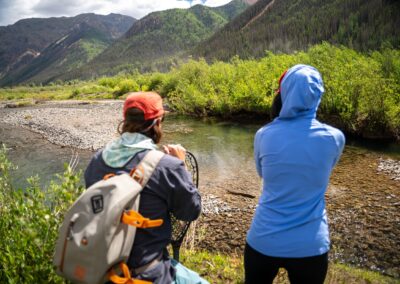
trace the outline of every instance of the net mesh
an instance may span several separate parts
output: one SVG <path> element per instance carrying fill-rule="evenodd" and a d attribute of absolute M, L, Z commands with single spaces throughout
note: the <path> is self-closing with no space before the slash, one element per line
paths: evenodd
<path fill-rule="evenodd" d="M 177 246 L 179 247 L 182 243 L 191 222 L 182 221 L 178 220 L 172 215 L 171 214 L 172 228 L 172 238 L 171 242 L 172 246 Z M 192 177 L 193 183 L 198 189 L 198 182 L 199 178 L 198 165 L 195 156 L 191 153 L 187 151 L 185 161 L 186 167 Z"/>

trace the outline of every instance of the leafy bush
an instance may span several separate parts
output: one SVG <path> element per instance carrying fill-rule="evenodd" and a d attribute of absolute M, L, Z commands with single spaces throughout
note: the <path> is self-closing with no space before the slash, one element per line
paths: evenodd
<path fill-rule="evenodd" d="M 79 90 L 78 89 L 74 89 L 71 94 L 69 98 L 71 99 L 76 98 L 79 94 Z"/>
<path fill-rule="evenodd" d="M 331 46 L 328 42 L 311 47 L 307 52 L 300 52 L 289 55 L 285 54 L 275 54 L 268 52 L 261 60 L 242 60 L 235 56 L 229 63 L 217 61 L 209 65 L 203 60 L 196 61 L 192 60 L 167 74 L 160 89 L 161 94 L 169 99 L 170 105 L 179 112 L 202 116 L 211 115 L 225 117 L 230 117 L 242 113 L 258 114 L 267 118 L 270 111 L 271 104 L 274 93 L 278 86 L 278 79 L 284 70 L 296 64 L 302 63 L 314 66 L 320 71 L 323 77 L 326 91 L 319 110 L 319 115 L 322 120 L 333 124 L 352 134 L 371 137 L 396 137 L 400 140 L 400 50 L 386 49 L 369 54 L 362 54 L 348 48 Z"/>
<path fill-rule="evenodd" d="M 0 283 L 64 283 L 64 280 L 55 274 L 52 264 L 53 251 L 58 232 L 58 228 L 61 223 L 64 213 L 81 192 L 83 188 L 78 185 L 79 179 L 79 174 L 74 174 L 71 168 L 66 165 L 64 174 L 58 176 L 59 183 L 53 182 L 46 190 L 40 189 L 37 176 L 29 179 L 30 186 L 24 190 L 12 188 L 10 181 L 10 173 L 14 168 L 6 156 L 4 145 L 0 152 L 0 252 Z"/>
<path fill-rule="evenodd" d="M 124 79 L 120 81 L 114 89 L 113 92 L 114 96 L 117 98 L 129 92 L 132 92 L 139 91 L 139 85 L 132 79 Z"/>
<path fill-rule="evenodd" d="M 118 78 L 114 77 L 109 77 L 111 78 L 105 77 L 98 79 L 98 84 L 105 87 L 114 88 L 117 86 L 118 82 Z"/>

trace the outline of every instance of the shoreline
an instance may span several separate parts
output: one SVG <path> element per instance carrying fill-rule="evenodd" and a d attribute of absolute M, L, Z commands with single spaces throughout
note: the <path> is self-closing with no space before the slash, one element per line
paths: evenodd
<path fill-rule="evenodd" d="M 123 104 L 123 100 L 117 99 L 86 99 L 78 100 L 80 99 L 45 100 L 33 99 L 27 98 L 29 99 L 10 100 L 8 101 L 0 99 L 0 108 L 11 109 L 15 109 L 46 106 L 53 105 L 53 106 L 60 105 L 81 105 L 104 104 L 116 103 L 117 104 Z M 324 123 L 326 123 L 342 130 L 347 138 L 356 139 L 362 139 L 370 142 L 387 143 L 394 143 L 400 146 L 400 136 L 392 135 L 388 132 L 384 131 L 381 133 L 373 133 L 368 131 L 354 132 L 348 130 L 343 123 L 337 120 L 336 116 L 317 115 L 317 119 Z M 185 115 L 199 119 L 203 119 L 213 121 L 232 123 L 264 125 L 271 121 L 268 113 L 250 112 L 243 112 L 239 113 L 232 113 L 225 116 L 221 115 L 199 116 L 195 114 L 185 114 Z M 166 110 L 171 110 L 166 103 Z"/>
<path fill-rule="evenodd" d="M 117 126 L 122 117 L 121 112 L 123 101 L 98 101 L 89 104 L 85 103 L 60 101 L 51 103 L 40 104 L 22 108 L 6 110 L 2 118 L 3 122 L 13 125 L 20 126 L 40 134 L 46 139 L 52 143 L 57 145 L 85 150 L 95 151 L 102 148 L 108 142 L 117 136 Z M 121 117 L 119 120 L 118 115 Z"/>

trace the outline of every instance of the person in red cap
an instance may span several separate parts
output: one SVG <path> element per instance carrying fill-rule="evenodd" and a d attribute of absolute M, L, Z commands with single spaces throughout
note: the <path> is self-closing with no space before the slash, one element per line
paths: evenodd
<path fill-rule="evenodd" d="M 170 258 L 166 249 L 172 238 L 171 213 L 179 220 L 192 221 L 199 217 L 201 210 L 201 199 L 197 189 L 193 184 L 191 176 L 186 169 L 184 163 L 186 151 L 181 145 L 168 145 L 163 147 L 163 151 L 168 154 L 163 156 L 141 194 L 139 213 L 149 219 L 164 219 L 163 224 L 159 227 L 144 229 L 137 229 L 133 247 L 127 263 L 134 278 L 149 281 L 153 283 L 184 283 L 208 283 L 197 274 Z M 148 151 L 158 149 L 157 145 L 162 139 L 162 123 L 165 112 L 163 108 L 162 99 L 156 92 L 137 92 L 129 94 L 124 103 L 123 110 L 123 120 L 117 128 L 121 136 L 107 144 L 104 149 L 97 152 L 90 162 L 85 172 L 85 182 L 87 188 L 103 178 L 106 174 L 113 173 L 117 174 L 128 173 L 139 164 Z"/>

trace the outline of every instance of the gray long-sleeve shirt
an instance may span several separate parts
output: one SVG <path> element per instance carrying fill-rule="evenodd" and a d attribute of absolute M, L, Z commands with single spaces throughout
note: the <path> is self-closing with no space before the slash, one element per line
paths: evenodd
<path fill-rule="evenodd" d="M 201 211 L 201 199 L 197 189 L 194 185 L 191 177 L 185 168 L 182 161 L 170 155 L 165 155 L 160 161 L 144 189 L 141 193 L 141 197 L 139 211 L 144 217 L 152 219 L 163 219 L 164 223 L 159 227 L 143 229 L 138 229 L 136 233 L 134 244 L 128 262 L 128 266 L 132 268 L 140 267 L 150 262 L 165 252 L 166 246 L 170 243 L 172 231 L 170 212 L 178 219 L 185 221 L 192 221 L 198 218 Z M 106 174 L 111 173 L 119 174 L 129 172 L 138 164 L 149 150 L 145 150 L 136 154 L 123 168 L 114 168 L 107 166 L 102 158 L 101 151 L 97 152 L 89 163 L 84 175 L 87 188 L 103 178 Z M 169 279 L 173 279 L 174 272 L 168 259 L 164 258 L 163 264 L 151 275 L 147 275 L 154 283 L 168 283 Z"/>

